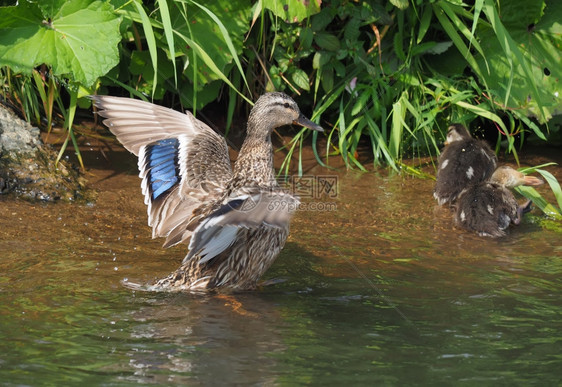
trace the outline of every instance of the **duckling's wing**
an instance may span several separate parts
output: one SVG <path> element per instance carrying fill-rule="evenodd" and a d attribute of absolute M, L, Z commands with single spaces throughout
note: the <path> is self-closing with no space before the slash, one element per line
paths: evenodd
<path fill-rule="evenodd" d="M 265 192 L 246 192 L 229 198 L 217 209 L 203 220 L 195 230 L 189 245 L 189 253 L 184 260 L 184 263 L 197 256 L 200 264 L 210 261 L 228 248 L 236 241 L 240 229 L 253 229 L 263 227 L 286 229 L 294 212 L 298 208 L 299 200 L 294 196 L 279 189 Z"/>
<path fill-rule="evenodd" d="M 148 223 L 153 229 L 153 237 L 167 237 L 165 247 L 187 240 L 192 235 L 186 228 L 195 210 L 206 201 L 220 195 L 226 183 L 232 176 L 227 144 L 223 138 L 188 112 L 184 114 L 177 111 L 135 99 L 105 96 L 91 96 L 99 115 L 105 118 L 103 122 L 124 146 L 128 150 L 138 156 L 139 177 L 142 178 L 142 189 L 148 209 Z"/>

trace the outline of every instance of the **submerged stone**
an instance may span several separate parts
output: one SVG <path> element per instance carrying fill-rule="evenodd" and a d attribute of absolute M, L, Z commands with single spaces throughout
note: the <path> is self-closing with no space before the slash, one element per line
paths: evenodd
<path fill-rule="evenodd" d="M 85 179 L 81 175 L 79 171 L 68 163 L 62 160 L 56 163 L 57 153 L 48 146 L 42 143 L 39 129 L 22 120 L 0 103 L 0 194 L 13 194 L 26 200 L 55 201 L 59 200 L 71 201 L 83 198 L 86 193 Z"/>

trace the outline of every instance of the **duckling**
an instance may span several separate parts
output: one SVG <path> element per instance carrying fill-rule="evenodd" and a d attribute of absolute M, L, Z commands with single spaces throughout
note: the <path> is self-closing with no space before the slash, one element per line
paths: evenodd
<path fill-rule="evenodd" d="M 304 116 L 293 99 L 279 91 L 262 95 L 256 102 L 249 115 L 246 137 L 232 170 L 226 140 L 188 112 L 182 113 L 146 102 L 132 99 L 106 96 L 91 96 L 99 115 L 105 118 L 103 122 L 126 148 L 138 157 L 139 175 L 153 237 L 166 237 L 163 248 L 188 242 L 189 251 L 178 270 L 148 288 L 152 290 L 207 290 L 211 289 L 242 290 L 255 288 L 258 280 L 271 265 L 283 247 L 288 236 L 290 219 L 299 202 L 295 196 L 281 189 L 276 180 L 273 162 L 272 131 L 280 126 L 296 124 L 318 131 L 324 130 Z"/>
<path fill-rule="evenodd" d="M 488 179 L 492 174 L 496 168 L 497 162 L 497 157 L 490 147 L 485 141 L 472 138 L 467 128 L 460 124 L 454 124 L 449 127 L 444 149 L 438 160 L 438 167 L 436 184 L 434 190 L 434 196 L 440 206 L 446 203 L 454 203 L 461 191 L 470 185 L 479 183 Z"/>
<path fill-rule="evenodd" d="M 541 179 L 531 176 L 526 176 L 522 173 L 508 166 L 500 166 L 492 175 L 489 180 L 471 186 L 463 190 L 458 198 L 454 217 L 456 225 L 468 230 L 477 232 L 480 236 L 500 237 L 506 235 L 505 231 L 511 223 L 517 225 L 521 222 L 522 215 L 530 210 L 531 200 L 520 206 L 512 193 L 508 188 L 524 185 L 537 186 L 544 183 Z"/>

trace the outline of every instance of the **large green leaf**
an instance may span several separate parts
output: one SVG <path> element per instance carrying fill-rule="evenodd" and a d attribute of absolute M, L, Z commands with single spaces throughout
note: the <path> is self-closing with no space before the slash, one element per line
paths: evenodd
<path fill-rule="evenodd" d="M 486 60 L 491 70 L 485 76 L 489 88 L 503 99 L 495 101 L 511 109 L 521 109 L 529 116 L 539 117 L 544 122 L 553 115 L 562 113 L 562 86 L 559 81 L 562 77 L 562 55 L 560 47 L 562 47 L 562 2 L 558 0 L 538 1 L 516 0 L 501 0 L 498 9 L 500 25 L 492 24 L 493 28 L 484 24 L 480 25 L 479 36 L 485 56 L 477 58 L 482 69 Z"/>
<path fill-rule="evenodd" d="M 0 66 L 9 66 L 15 71 L 31 73 L 32 69 L 38 65 L 45 64 L 52 66 L 54 75 L 68 77 L 87 86 L 92 85 L 98 77 L 105 74 L 119 62 L 117 45 L 121 39 L 119 31 L 120 18 L 114 14 L 112 6 L 102 1 L 82 0 L 42 0 L 39 4 L 21 0 L 17 6 L 0 8 Z"/>

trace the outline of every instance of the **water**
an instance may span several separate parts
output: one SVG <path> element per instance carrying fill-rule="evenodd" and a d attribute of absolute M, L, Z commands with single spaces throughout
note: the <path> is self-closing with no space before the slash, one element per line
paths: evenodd
<path fill-rule="evenodd" d="M 339 194 L 330 200 L 338 207 L 297 212 L 286 248 L 265 278 L 274 282 L 255 291 L 230 296 L 151 293 L 124 288 L 121 281 L 150 282 L 173 271 L 186 253 L 185 246 L 161 250 L 162 240 L 152 240 L 134 166 L 123 167 L 129 173 L 96 170 L 88 177 L 100 191 L 95 205 L 40 205 L 1 198 L 0 239 L 0 378 L 1 385 L 131 385 L 135 384 L 240 385 L 291 385 L 306 384 L 339 385 L 422 385 L 560 385 L 562 378 L 562 244 L 557 223 L 545 221 L 536 210 L 505 238 L 492 241 L 454 229 L 449 211 L 437 208 L 431 196 L 432 181 L 376 174 L 338 173 Z M 335 174 L 318 168 L 311 173 Z"/>

